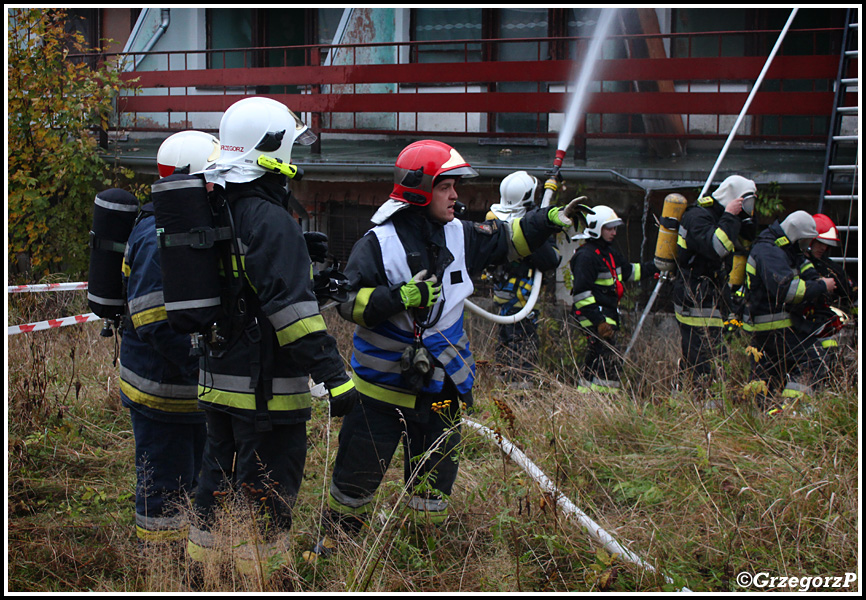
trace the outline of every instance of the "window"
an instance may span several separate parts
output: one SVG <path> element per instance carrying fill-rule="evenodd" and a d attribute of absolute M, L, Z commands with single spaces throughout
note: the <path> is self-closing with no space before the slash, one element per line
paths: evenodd
<path fill-rule="evenodd" d="M 208 68 L 242 68 L 274 66 L 304 66 L 306 61 L 304 48 L 280 48 L 286 46 L 303 46 L 306 42 L 305 9 L 214 8 L 206 11 L 208 48 L 212 50 L 227 50 L 223 52 L 208 53 Z M 256 93 L 298 93 L 299 86 L 258 86 Z M 270 48 L 274 50 L 250 50 L 250 48 Z M 244 49 L 241 51 L 230 51 L 234 49 Z"/>
<path fill-rule="evenodd" d="M 503 40 L 547 37 L 548 33 L 548 8 L 514 8 L 498 10 L 497 38 Z M 548 114 L 522 113 L 501 113 L 496 115 L 494 130 L 498 132 L 524 132 L 547 133 L 547 127 Z M 547 59 L 549 51 L 547 41 L 519 41 L 497 44 L 497 61 L 534 61 Z M 496 91 L 513 93 L 547 91 L 539 88 L 543 83 L 519 82 L 501 82 L 496 84 Z"/>
<path fill-rule="evenodd" d="M 411 37 L 414 42 L 436 42 L 452 40 L 480 40 L 482 36 L 482 8 L 449 8 L 445 9 L 412 9 Z M 481 44 L 460 42 L 451 44 L 419 44 L 416 48 L 416 53 L 411 60 L 421 63 L 450 62 L 476 62 L 481 60 Z"/>

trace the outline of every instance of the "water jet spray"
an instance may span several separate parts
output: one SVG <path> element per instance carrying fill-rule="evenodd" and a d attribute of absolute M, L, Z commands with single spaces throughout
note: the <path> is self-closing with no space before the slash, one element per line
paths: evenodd
<path fill-rule="evenodd" d="M 600 55 L 602 46 L 612 23 L 617 9 L 613 8 L 603 8 L 600 14 L 590 47 L 584 60 L 583 67 L 580 71 L 576 86 L 566 111 L 566 118 L 559 134 L 558 142 L 552 169 L 548 175 L 541 204 L 542 209 L 548 207 L 553 199 L 553 195 L 559 187 L 559 173 L 568 148 L 574 136 L 583 113 L 584 102 L 594 69 Z M 542 275 L 541 271 L 536 271 L 533 276 L 532 290 L 524 307 L 517 314 L 504 316 L 490 313 L 467 300 L 464 305 L 471 311 L 494 323 L 505 324 L 513 324 L 523 319 L 533 310 L 540 291 Z"/>

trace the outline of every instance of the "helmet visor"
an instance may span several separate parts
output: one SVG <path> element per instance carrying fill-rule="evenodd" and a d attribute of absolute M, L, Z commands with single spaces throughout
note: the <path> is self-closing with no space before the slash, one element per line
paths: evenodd
<path fill-rule="evenodd" d="M 756 198 L 756 194 L 752 192 L 745 193 L 743 196 L 742 210 L 750 217 L 754 215 L 755 206 Z"/>
<path fill-rule="evenodd" d="M 303 145 L 312 145 L 317 139 L 316 134 L 306 125 L 303 122 L 291 109 L 288 109 L 295 122 L 295 129 L 294 142 Z"/>
<path fill-rule="evenodd" d="M 458 167 L 439 173 L 436 179 L 454 177 L 463 177 L 470 178 L 478 176 L 478 172 L 468 165 L 466 166 Z"/>

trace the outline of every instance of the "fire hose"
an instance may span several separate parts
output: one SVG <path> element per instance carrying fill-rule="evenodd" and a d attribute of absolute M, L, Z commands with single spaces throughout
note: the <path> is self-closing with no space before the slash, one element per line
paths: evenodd
<path fill-rule="evenodd" d="M 543 491 L 552 497 L 556 506 L 563 510 L 567 516 L 575 517 L 580 525 L 587 531 L 594 541 L 601 545 L 605 550 L 647 571 L 656 572 L 656 569 L 629 550 L 620 545 L 616 540 L 568 499 L 540 469 L 520 450 L 504 437 L 486 427 L 466 418 L 461 418 L 463 423 L 473 428 L 486 437 L 496 442 L 505 454 L 516 463 L 539 484 Z M 670 577 L 663 575 L 667 583 L 674 583 Z M 691 592 L 688 588 L 683 587 L 678 591 Z"/>

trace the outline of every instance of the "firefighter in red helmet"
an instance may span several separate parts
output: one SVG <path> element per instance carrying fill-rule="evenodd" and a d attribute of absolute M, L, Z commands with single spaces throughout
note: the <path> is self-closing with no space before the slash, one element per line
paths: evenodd
<path fill-rule="evenodd" d="M 459 469 L 455 449 L 459 442 L 461 405 L 471 405 L 476 368 L 463 325 L 464 302 L 474 290 L 471 276 L 489 266 L 528 255 L 577 216 L 575 206 L 535 209 L 513 222 L 494 220 L 477 223 L 465 222 L 455 217 L 460 181 L 478 174 L 455 148 L 436 140 L 422 140 L 405 147 L 395 162 L 393 192 L 371 219 L 374 225 L 354 246 L 344 271 L 350 283 L 350 298 L 338 308 L 342 317 L 354 323 L 352 375 L 362 400 L 344 417 L 323 523 L 324 535 L 304 559 L 310 560 L 332 553 L 340 536 L 356 534 L 370 517 L 378 487 L 400 442 L 404 444 L 405 509 L 413 522 L 440 523 L 448 516 L 448 499 Z"/>
<path fill-rule="evenodd" d="M 811 242 L 805 253 L 819 276 L 832 279 L 837 283 L 834 291 L 820 295 L 815 301 L 807 303 L 799 310 L 791 314 L 794 324 L 808 345 L 809 368 L 815 381 L 819 383 L 824 381 L 828 378 L 838 359 L 839 334 L 848 317 L 846 313 L 857 315 L 857 293 L 853 282 L 841 266 L 830 259 L 829 253 L 841 243 L 836 225 L 828 215 L 819 213 L 813 216 L 818 234 Z"/>

